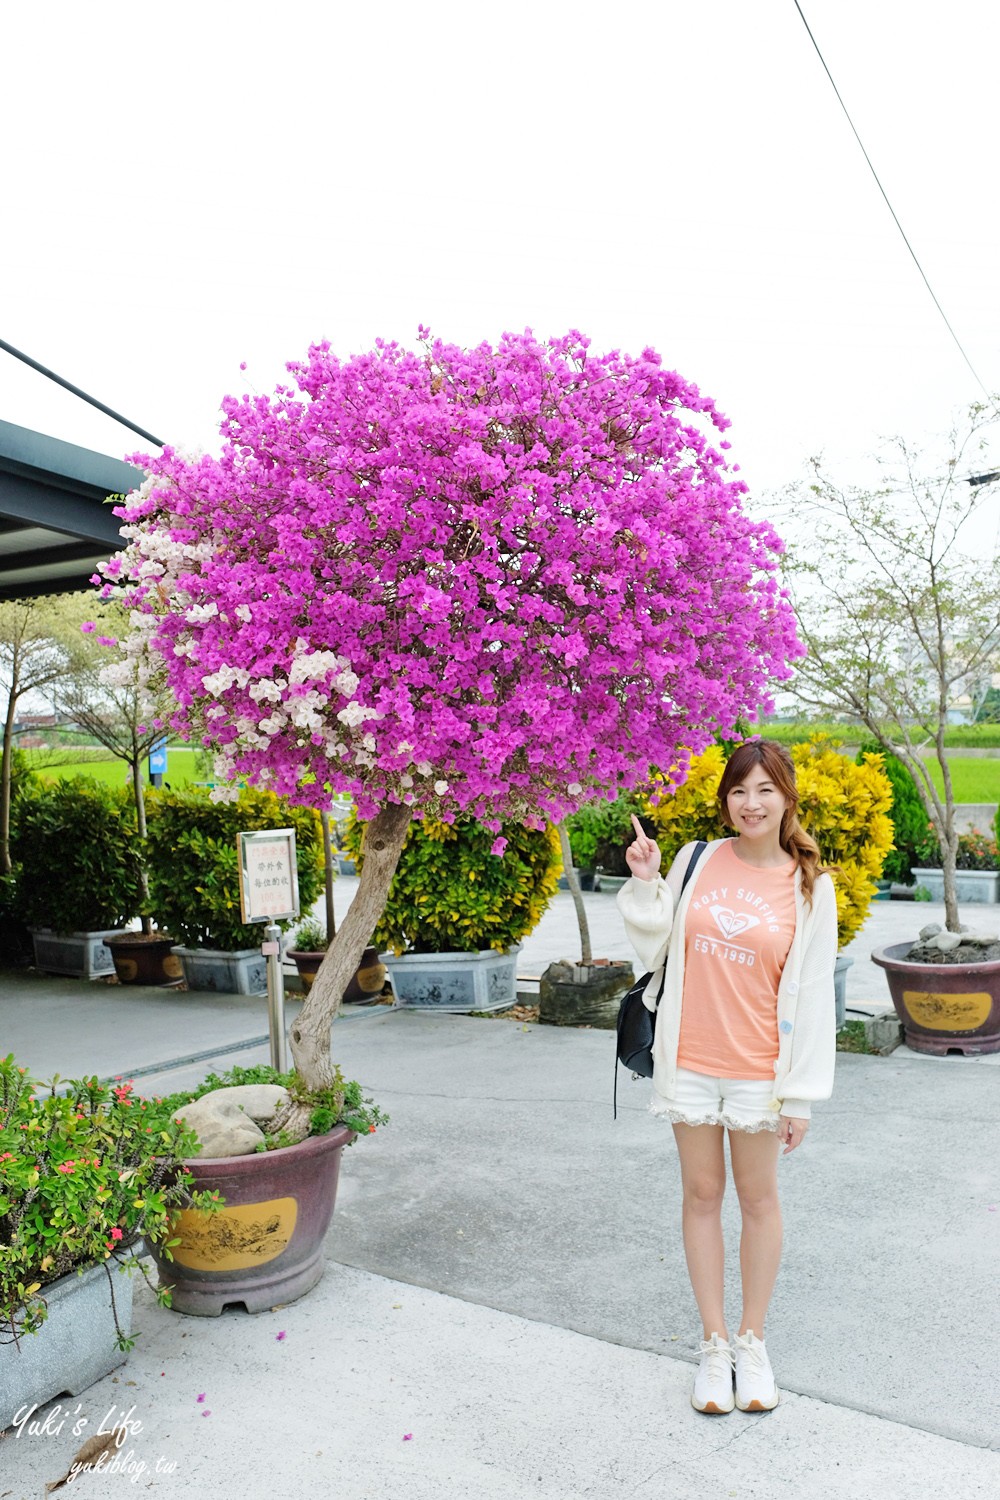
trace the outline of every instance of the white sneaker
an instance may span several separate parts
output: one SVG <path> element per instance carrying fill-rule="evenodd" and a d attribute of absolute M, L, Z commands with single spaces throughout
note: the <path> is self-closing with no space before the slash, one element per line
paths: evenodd
<path fill-rule="evenodd" d="M 734 1405 L 733 1382 L 733 1352 L 729 1342 L 713 1332 L 709 1341 L 702 1341 L 699 1346 L 701 1357 L 691 1398 L 691 1402 L 695 1409 L 705 1413 L 721 1414 L 732 1412 Z"/>
<path fill-rule="evenodd" d="M 734 1350 L 736 1393 L 736 1404 L 741 1411 L 764 1411 L 773 1409 L 779 1403 L 779 1395 L 764 1343 L 756 1338 L 751 1329 L 744 1335 L 736 1335 L 733 1341 Z"/>

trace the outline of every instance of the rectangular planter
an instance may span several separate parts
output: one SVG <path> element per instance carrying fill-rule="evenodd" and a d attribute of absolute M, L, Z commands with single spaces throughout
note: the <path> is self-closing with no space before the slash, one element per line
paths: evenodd
<path fill-rule="evenodd" d="M 470 953 L 407 954 L 399 957 L 391 953 L 379 955 L 388 972 L 397 1004 L 448 1013 L 466 1013 L 470 1011 L 495 1011 L 509 1008 L 517 1002 L 516 979 L 517 954 L 520 944 L 502 953 L 491 949 Z"/>
<path fill-rule="evenodd" d="M 91 979 L 113 974 L 115 970 L 112 954 L 105 941 L 108 937 L 120 936 L 124 929 L 117 929 L 68 933 L 57 933 L 49 929 L 31 929 L 36 967 L 48 973 Z"/>
<path fill-rule="evenodd" d="M 234 952 L 177 946 L 170 951 L 180 958 L 184 973 L 184 977 L 189 989 L 249 995 L 265 994 L 267 990 L 267 961 L 260 949 L 240 950 Z"/>
<path fill-rule="evenodd" d="M 127 1353 L 118 1350 L 111 1289 L 104 1266 L 93 1266 L 79 1275 L 72 1273 L 43 1288 L 49 1314 L 39 1333 L 22 1335 L 17 1346 L 4 1344 L 0 1352 L 0 1432 L 11 1425 L 18 1413 L 35 1404 L 43 1405 L 65 1394 L 74 1397 L 127 1361 Z M 133 1288 L 132 1275 L 111 1269 L 115 1306 L 122 1331 L 131 1334 Z"/>
<path fill-rule="evenodd" d="M 995 903 L 1000 901 L 1000 871 L 981 871 L 957 870 L 956 875 L 956 895 L 959 903 Z M 944 902 L 943 873 L 941 869 L 923 869 L 913 868 L 913 874 L 917 885 L 925 887 L 931 893 L 931 899 L 936 902 Z"/>

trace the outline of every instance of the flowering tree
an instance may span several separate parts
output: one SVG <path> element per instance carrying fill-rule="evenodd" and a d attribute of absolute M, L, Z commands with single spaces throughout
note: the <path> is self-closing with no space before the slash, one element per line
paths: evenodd
<path fill-rule="evenodd" d="M 127 549 L 104 566 L 106 595 L 123 590 L 135 627 L 116 675 L 166 676 L 180 706 L 173 725 L 215 750 L 218 779 L 246 778 L 314 806 L 347 792 L 369 824 L 362 884 L 290 1035 L 296 1066 L 310 1087 L 330 1082 L 329 1023 L 380 914 L 411 817 L 471 814 L 499 833 L 500 818 L 555 822 L 609 787 L 632 788 L 656 765 L 684 767 L 687 756 L 766 701 L 768 680 L 787 677 L 797 646 L 792 615 L 774 575 L 781 544 L 769 525 L 749 520 L 740 507 L 745 488 L 703 430 L 729 426 L 711 401 L 662 365 L 658 354 L 593 356 L 579 333 L 541 343 L 528 332 L 466 350 L 434 340 L 422 328 L 420 353 L 387 344 L 342 362 L 319 343 L 274 396 L 224 400 L 222 456 L 139 458 L 149 476 L 122 508 Z"/>

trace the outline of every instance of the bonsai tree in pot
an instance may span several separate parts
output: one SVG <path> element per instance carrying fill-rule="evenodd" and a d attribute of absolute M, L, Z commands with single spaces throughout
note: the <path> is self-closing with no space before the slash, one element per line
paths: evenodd
<path fill-rule="evenodd" d="M 502 860 L 491 853 L 495 832 L 470 817 L 461 817 L 450 823 L 428 817 L 410 825 L 384 908 L 373 935 L 389 971 L 399 1003 L 460 1012 L 507 1009 L 516 1002 L 516 956 L 520 940 L 535 927 L 557 887 L 560 858 L 558 833 L 550 825 L 538 831 L 513 822 L 500 827 L 506 846 Z M 356 820 L 349 825 L 345 844 L 363 874 L 365 854 L 364 828 Z"/>
<path fill-rule="evenodd" d="M 785 573 L 795 592 L 800 632 L 810 651 L 798 665 L 793 691 L 804 706 L 862 724 L 883 750 L 896 755 L 911 772 L 941 850 L 946 927 L 955 934 L 960 928 L 955 876 L 959 832 L 945 734 L 955 708 L 983 696 L 1000 662 L 1000 591 L 995 568 L 976 561 L 974 523 L 997 475 L 987 474 L 984 482 L 967 482 L 964 476 L 991 465 L 989 451 L 995 415 L 985 404 L 974 403 L 939 453 L 923 454 L 901 437 L 888 442 L 878 456 L 879 471 L 870 485 L 843 486 L 814 460 L 811 482 L 794 488 L 788 497 L 798 520 L 807 524 L 808 536 L 790 548 Z"/>
<path fill-rule="evenodd" d="M 17 910 L 32 932 L 37 966 L 52 972 L 92 977 L 114 972 L 106 940 L 123 930 L 141 908 L 143 895 L 136 841 L 135 808 L 127 788 L 114 788 L 90 778 L 78 777 L 36 786 L 17 799 L 11 848 L 18 871 L 15 890 Z"/>
<path fill-rule="evenodd" d="M 215 1197 L 195 1189 L 184 1161 L 198 1144 L 161 1101 L 136 1099 L 130 1080 L 101 1085 L 97 1079 L 34 1081 L 10 1054 L 0 1060 L 0 1345 L 18 1346 L 0 1357 L 0 1431 L 10 1424 L 19 1408 L 46 1401 L 68 1389 L 75 1394 L 123 1362 L 134 1341 L 131 1332 L 132 1272 L 146 1273 L 140 1256 L 151 1246 L 169 1261 L 173 1238 L 171 1214 L 182 1206 L 210 1214 L 218 1207 Z M 169 1306 L 169 1290 L 159 1289 L 158 1299 Z"/>
<path fill-rule="evenodd" d="M 142 461 L 149 476 L 120 509 L 130 544 L 103 567 L 108 596 L 118 592 L 140 621 L 125 653 L 152 683 L 161 671 L 180 704 L 172 726 L 215 750 L 220 798 L 238 775 L 313 807 L 350 794 L 367 826 L 361 885 L 289 1036 L 297 1072 L 313 1091 L 331 1083 L 330 1022 L 382 912 L 411 821 L 473 816 L 494 832 L 494 857 L 505 855 L 502 819 L 544 828 L 613 787 L 626 791 L 648 778 L 650 764 L 674 766 L 681 782 L 687 748 L 698 751 L 746 712 L 770 707 L 766 688 L 799 652 L 791 612 L 774 575 L 781 543 L 770 526 L 743 513 L 744 486 L 724 458 L 726 418 L 654 353 L 594 355 L 576 331 L 543 344 L 528 332 L 468 350 L 429 339 L 414 353 L 389 343 L 342 362 L 322 343 L 290 370 L 298 390 L 223 401 L 222 455 L 185 458 L 170 448 Z M 285 1131 L 304 1135 L 309 1111 L 297 1100 L 282 1115 Z"/>

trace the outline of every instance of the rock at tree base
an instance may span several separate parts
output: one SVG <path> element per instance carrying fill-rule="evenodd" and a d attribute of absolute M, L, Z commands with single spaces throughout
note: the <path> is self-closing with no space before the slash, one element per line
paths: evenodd
<path fill-rule="evenodd" d="M 991 936 L 978 937 L 966 935 L 942 933 L 930 941 L 916 943 L 905 956 L 906 962 L 958 965 L 1000 961 L 1000 940 Z M 959 940 L 944 950 L 939 946 L 939 938 L 947 937 Z"/>
<path fill-rule="evenodd" d="M 589 1026 L 601 1029 L 615 1029 L 621 998 L 634 982 L 633 966 L 626 962 L 601 962 L 583 971 L 580 966 L 569 963 L 552 963 L 542 976 L 539 988 L 539 1021 L 544 1024 L 571 1026 Z M 585 972 L 586 979 L 579 977 Z"/>
<path fill-rule="evenodd" d="M 233 1157 L 253 1153 L 264 1140 L 264 1134 L 254 1119 L 267 1120 L 288 1099 L 287 1091 L 278 1085 L 245 1085 L 225 1088 L 210 1092 L 177 1112 L 177 1117 L 195 1132 L 201 1144 L 201 1155 L 207 1158 Z"/>
<path fill-rule="evenodd" d="M 918 935 L 921 942 L 928 942 L 942 932 L 941 924 L 931 923 L 921 928 Z"/>

